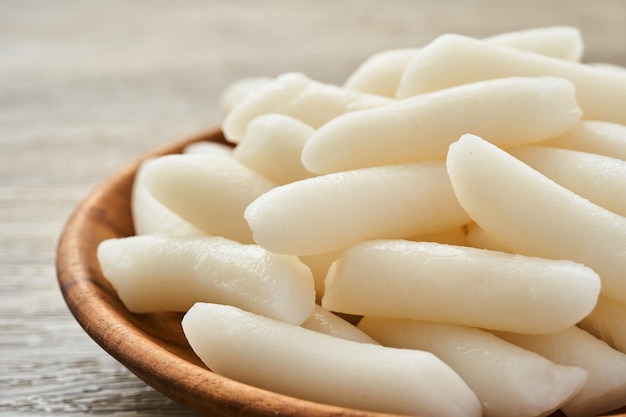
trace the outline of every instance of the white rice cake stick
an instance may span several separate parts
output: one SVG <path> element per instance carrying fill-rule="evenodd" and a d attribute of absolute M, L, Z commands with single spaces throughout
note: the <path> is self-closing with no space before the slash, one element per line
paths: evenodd
<path fill-rule="evenodd" d="M 560 26 L 550 26 L 503 33 L 488 38 L 484 41 L 507 47 L 572 61 L 581 61 L 584 49 L 584 45 L 580 30 L 574 27 Z M 344 84 L 345 88 L 382 96 L 395 98 L 398 86 L 405 68 L 419 48 L 404 48 L 383 51 L 373 54 L 358 67 L 349 77 Z"/>
<path fill-rule="evenodd" d="M 526 146 L 509 151 L 512 155 L 557 183 L 594 203 L 622 216 L 626 216 L 626 161 L 601 155 L 564 149 L 539 146 Z"/>
<path fill-rule="evenodd" d="M 559 333 L 547 335 L 527 335 L 497 332 L 495 334 L 510 342 L 541 355 L 558 364 L 580 367 L 588 371 L 588 378 L 586 383 L 578 393 L 560 409 L 569 417 L 580 417 L 595 416 L 615 410 L 626 405 L 626 355 L 614 349 L 580 328 L 575 326 Z"/>
<path fill-rule="evenodd" d="M 325 286 L 324 282 L 331 264 L 341 256 L 342 250 L 337 250 L 313 255 L 300 256 L 301 261 L 311 268 L 315 282 L 316 294 L 316 299 L 320 302 L 325 290 Z M 464 227 L 460 227 L 454 229 L 436 233 L 418 235 L 408 238 L 409 240 L 420 241 L 436 242 L 457 245 L 467 245 Z"/>
<path fill-rule="evenodd" d="M 150 159 L 141 164 L 134 179 L 131 197 L 131 210 L 134 226 L 135 234 L 140 235 L 158 235 L 181 236 L 204 236 L 206 233 L 184 220 L 179 216 L 157 200 L 146 187 L 144 177 L 144 171 L 146 166 L 154 160 Z"/>
<path fill-rule="evenodd" d="M 168 155 L 155 160 L 147 166 L 142 175 L 145 187 L 159 202 L 185 220 L 209 235 L 222 236 L 245 243 L 253 243 L 252 234 L 243 216 L 244 209 L 257 197 L 275 186 L 271 181 L 241 164 L 231 157 L 213 154 L 186 154 L 184 155 Z"/>
<path fill-rule="evenodd" d="M 490 79 L 517 76 L 553 76 L 566 78 L 572 81 L 576 86 L 577 101 L 584 113 L 584 119 L 601 120 L 619 123 L 626 123 L 626 114 L 623 110 L 626 106 L 626 73 L 604 70 L 580 63 L 568 61 L 504 47 L 464 36 L 448 34 L 440 36 L 415 55 L 405 70 L 398 89 L 397 98 L 402 99 L 415 95 L 447 88 L 457 85 Z"/>
<path fill-rule="evenodd" d="M 621 73 L 626 73 L 626 67 L 621 65 L 613 64 L 615 63 L 599 62 L 591 62 L 593 63 L 589 63 L 589 65 L 594 66 L 593 67 L 609 71 L 613 71 Z"/>
<path fill-rule="evenodd" d="M 626 281 L 623 276 L 626 269 L 626 218 L 596 205 L 561 186 L 499 148 L 476 136 L 466 135 L 450 147 L 447 161 L 448 171 L 458 200 L 475 222 L 496 239 L 501 241 L 514 252 L 526 255 L 557 259 L 568 259 L 588 266 L 596 271 L 602 279 L 602 294 L 619 301 L 626 302 Z"/>
<path fill-rule="evenodd" d="M 443 160 L 412 164 L 380 167 L 336 173 L 307 179 L 277 187 L 263 194 L 249 205 L 244 214 L 252 230 L 255 242 L 273 252 L 297 255 L 309 255 L 342 249 L 364 240 L 379 238 L 401 238 L 447 230 L 464 225 L 470 219 L 459 205 L 450 184 Z"/>
<path fill-rule="evenodd" d="M 301 161 L 301 153 L 305 143 L 315 131 L 312 127 L 292 117 L 280 114 L 269 113 L 257 117 L 250 122 L 243 138 L 234 151 L 234 156 L 236 160 L 279 185 L 314 176 L 315 175 L 305 169 Z"/>
<path fill-rule="evenodd" d="M 298 119 L 314 128 L 318 127 L 340 114 L 350 111 L 379 106 L 393 101 L 392 99 L 345 89 L 341 87 L 312 80 L 299 73 L 288 73 L 280 76 L 256 92 L 249 95 L 231 110 L 224 119 L 222 127 L 225 137 L 233 143 L 238 143 L 246 133 L 248 123 L 257 116 L 268 113 L 281 113 Z"/>
<path fill-rule="evenodd" d="M 290 323 L 301 324 L 313 312 L 315 300 L 312 276 L 308 268 L 295 257 L 273 254 L 255 245 L 246 245 L 219 237 L 191 238 L 179 238 L 152 236 L 134 236 L 125 238 L 105 240 L 98 246 L 98 258 L 104 275 L 116 289 L 120 298 L 131 311 L 138 312 L 173 311 L 187 311 L 195 302 L 200 301 L 229 304 L 260 314 Z"/>
<path fill-rule="evenodd" d="M 579 323 L 578 326 L 602 340 L 614 348 L 626 354 L 626 304 L 621 303 L 601 296 L 594 310 Z"/>
<path fill-rule="evenodd" d="M 197 153 L 206 154 L 219 154 L 225 156 L 232 156 L 233 152 L 233 148 L 225 144 L 209 141 L 198 141 L 200 142 L 195 142 L 188 145 L 184 148 L 182 153 L 187 154 L 193 154 Z"/>
<path fill-rule="evenodd" d="M 255 93 L 272 82 L 272 78 L 266 77 L 248 77 L 236 81 L 227 86 L 222 92 L 219 99 L 219 105 L 222 115 L 225 116 L 235 107 L 249 96 Z"/>
<path fill-rule="evenodd" d="M 584 42 L 579 28 L 568 26 L 548 26 L 515 31 L 507 32 L 484 38 L 484 41 L 497 45 L 525 51 L 569 61 L 581 61 L 584 51 Z"/>
<path fill-rule="evenodd" d="M 304 328 L 343 339 L 350 340 L 361 343 L 365 343 L 380 344 L 354 325 L 346 320 L 316 304 L 313 312 L 310 317 L 305 320 L 300 326 Z"/>
<path fill-rule="evenodd" d="M 359 91 L 391 98 L 395 98 L 398 85 L 405 68 L 419 48 L 403 48 L 383 51 L 376 53 L 363 62 L 348 78 L 344 84 L 344 88 L 351 90 Z"/>
<path fill-rule="evenodd" d="M 563 133 L 576 125 L 582 114 L 576 101 L 574 85 L 569 80 L 553 77 L 511 77 L 461 85 L 457 87 L 412 97 L 383 106 L 356 112 L 346 113 L 330 121 L 316 131 L 305 145 L 301 156 L 305 167 L 313 172 L 326 173 L 376 166 L 416 162 L 422 160 L 445 159 L 449 145 L 468 132 L 488 138 L 500 147 L 506 148 L 539 142 Z"/>
<path fill-rule="evenodd" d="M 588 267 L 565 260 L 549 260 L 467 247 L 447 245 L 429 242 L 416 242 L 400 240 L 378 240 L 364 242 L 347 249 L 332 266 L 327 277 L 322 306 L 330 311 L 367 316 L 410 319 L 529 333 L 548 333 L 562 330 L 575 324 L 593 310 L 600 288 L 600 280 L 597 274 Z"/>
<path fill-rule="evenodd" d="M 626 125 L 607 122 L 582 120 L 574 128 L 556 137 L 540 143 L 540 145 L 551 146 L 608 156 L 626 161 Z"/>
<path fill-rule="evenodd" d="M 383 345 L 398 348 L 416 349 L 431 352 L 457 372 L 475 393 L 483 405 L 483 417 L 534 417 L 549 414 L 558 409 L 578 392 L 587 381 L 587 371 L 577 367 L 558 365 L 537 354 L 521 348 L 480 329 L 461 326 L 397 319 L 365 317 L 359 322 L 358 327 Z"/>
<path fill-rule="evenodd" d="M 208 367 L 217 373 L 241 382 L 275 392 L 323 403 L 373 411 L 430 417 L 480 417 L 482 410 L 476 397 L 459 376 L 433 354 L 421 351 L 389 348 L 374 344 L 356 342 L 342 339 L 252 314 L 232 307 L 212 304 L 196 304 L 185 316 L 182 323 L 184 332 L 192 348 Z"/>

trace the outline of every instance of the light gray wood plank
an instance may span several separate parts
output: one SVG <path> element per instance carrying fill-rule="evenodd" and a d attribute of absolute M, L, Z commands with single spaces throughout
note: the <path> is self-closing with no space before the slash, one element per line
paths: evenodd
<path fill-rule="evenodd" d="M 57 288 L 54 268 L 55 246 L 63 226 L 74 207 L 97 184 L 145 152 L 168 141 L 195 133 L 220 122 L 218 95 L 226 85 L 242 77 L 300 71 L 320 81 L 340 83 L 370 54 L 385 49 L 420 46 L 442 32 L 456 32 L 479 37 L 534 26 L 565 24 L 581 27 L 587 46 L 586 60 L 625 64 L 626 8 L 621 0 L 500 2 L 495 0 L 413 1 L 242 1 L 58 0 L 1 0 L 0 5 L 0 388 L 0 416 L 77 416 L 100 415 L 131 416 L 190 416 L 194 414 L 149 388 L 92 342 L 70 315 Z"/>

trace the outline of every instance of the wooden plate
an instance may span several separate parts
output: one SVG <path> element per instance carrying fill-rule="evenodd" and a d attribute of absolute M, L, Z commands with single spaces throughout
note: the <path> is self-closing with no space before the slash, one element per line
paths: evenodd
<path fill-rule="evenodd" d="M 128 311 L 117 296 L 115 291 L 102 274 L 96 256 L 97 245 L 104 239 L 134 235 L 130 208 L 131 192 L 134 176 L 141 162 L 147 158 L 181 152 L 186 145 L 200 141 L 226 143 L 219 127 L 197 136 L 179 141 L 147 155 L 119 172 L 97 188 L 75 210 L 61 236 L 57 250 L 57 276 L 62 293 L 71 312 L 83 328 L 100 346 L 131 371 L 157 390 L 198 413 L 208 416 L 224 416 L 363 417 L 389 417 L 389 414 L 360 411 L 310 402 L 274 393 L 234 381 L 216 374 L 207 369 L 192 351 L 183 335 L 180 323 L 182 313 L 135 314 Z"/>

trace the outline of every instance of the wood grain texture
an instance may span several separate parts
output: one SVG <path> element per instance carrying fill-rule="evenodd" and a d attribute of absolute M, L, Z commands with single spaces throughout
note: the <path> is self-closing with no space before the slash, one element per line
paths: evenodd
<path fill-rule="evenodd" d="M 565 24 L 581 27 L 586 43 L 586 62 L 603 61 L 626 65 L 626 7 L 622 0 L 570 0 L 509 2 L 491 0 L 415 1 L 253 1 L 185 0 L 180 2 L 152 1 L 0 0 L 0 387 L 0 416 L 76 416 L 99 415 L 132 416 L 190 416 L 195 414 L 163 396 L 142 382 L 92 341 L 74 320 L 63 300 L 55 276 L 55 248 L 62 229 L 74 208 L 95 186 L 146 152 L 167 142 L 191 135 L 220 122 L 218 94 L 227 84 L 242 77 L 300 71 L 322 81 L 341 83 L 359 63 L 372 53 L 389 48 L 419 46 L 445 31 L 481 36 L 534 26 Z"/>

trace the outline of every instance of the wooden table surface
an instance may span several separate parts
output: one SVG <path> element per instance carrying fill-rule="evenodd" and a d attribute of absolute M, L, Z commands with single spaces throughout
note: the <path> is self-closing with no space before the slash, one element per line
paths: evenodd
<path fill-rule="evenodd" d="M 225 86 L 241 77 L 299 71 L 325 82 L 342 83 L 355 67 L 372 53 L 391 48 L 419 46 L 446 31 L 481 37 L 511 30 L 550 25 L 572 25 L 581 28 L 586 44 L 585 62 L 605 61 L 626 66 L 626 2 L 619 0 L 533 1 L 515 2 L 482 0 L 426 1 L 246 1 L 56 0 L 0 0 L 0 416 L 59 416 L 104 415 L 127 416 L 188 416 L 193 414 L 146 385 L 105 353 L 84 333 L 68 311 L 58 289 L 54 265 L 56 242 L 67 218 L 82 198 L 95 186 L 124 165 L 155 147 L 220 123 L 218 96 Z"/>

